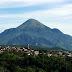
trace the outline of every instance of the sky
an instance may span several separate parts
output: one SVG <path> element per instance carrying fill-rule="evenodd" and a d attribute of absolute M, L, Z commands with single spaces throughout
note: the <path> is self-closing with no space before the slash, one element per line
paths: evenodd
<path fill-rule="evenodd" d="M 57 28 L 63 32 L 64 34 L 68 34 L 72 36 L 72 0 L 1 0 L 0 3 L 0 33 L 4 31 L 5 29 L 14 28 L 20 25 L 26 21 L 26 20 L 31 19 L 35 19 L 39 21 L 45 25 L 51 28 Z"/>

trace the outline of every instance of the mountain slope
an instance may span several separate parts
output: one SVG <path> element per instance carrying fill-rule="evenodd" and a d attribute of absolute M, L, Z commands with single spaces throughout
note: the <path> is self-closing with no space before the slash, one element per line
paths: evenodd
<path fill-rule="evenodd" d="M 29 44 L 32 45 L 36 45 L 37 42 L 39 46 L 44 47 L 59 47 L 64 48 L 70 50 L 72 50 L 72 37 L 68 35 L 63 34 L 60 30 L 56 29 L 52 29 L 44 25 L 38 21 L 34 19 L 30 19 L 28 20 L 21 25 L 16 28 L 9 29 L 4 31 L 4 32 L 0 34 L 0 44 L 3 45 L 14 45 L 12 44 L 19 45 L 25 45 Z"/>

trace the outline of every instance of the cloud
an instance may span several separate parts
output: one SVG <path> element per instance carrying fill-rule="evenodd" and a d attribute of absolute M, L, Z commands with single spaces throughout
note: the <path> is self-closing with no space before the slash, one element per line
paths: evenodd
<path fill-rule="evenodd" d="M 55 3 L 64 2 L 66 0 L 3 0 L 1 1 L 0 2 L 0 8 L 13 8 L 20 7 L 31 6 L 40 4 L 47 3 Z"/>
<path fill-rule="evenodd" d="M 30 2 L 34 2 L 33 3 L 37 2 L 41 3 L 46 2 L 63 2 L 63 0 L 10 0 L 12 3 L 12 1 L 17 2 L 28 2 L 26 3 Z M 3 0 L 6 1 L 10 1 L 8 0 Z"/>
<path fill-rule="evenodd" d="M 55 14 L 53 15 L 63 16 L 72 14 L 72 4 L 66 4 L 64 5 L 59 8 L 57 8 L 50 10 L 50 13 Z"/>
<path fill-rule="evenodd" d="M 66 16 L 62 18 L 66 20 L 71 20 L 72 22 L 72 14 L 71 16 Z"/>
<path fill-rule="evenodd" d="M 28 12 L 20 14 L 10 14 L 4 15 L 0 15 L 0 18 L 34 18 L 38 19 L 36 18 L 41 19 L 41 18 L 48 19 L 67 19 L 72 18 L 72 4 L 67 4 L 63 5 L 58 8 L 56 8 L 48 10 L 44 10 L 36 11 Z"/>

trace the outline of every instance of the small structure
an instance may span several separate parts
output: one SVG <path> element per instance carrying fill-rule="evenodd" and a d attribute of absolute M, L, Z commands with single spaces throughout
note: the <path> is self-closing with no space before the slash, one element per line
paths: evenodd
<path fill-rule="evenodd" d="M 52 55 L 53 54 L 48 54 L 48 57 L 51 57 Z"/>
<path fill-rule="evenodd" d="M 0 53 L 5 52 L 2 50 L 0 50 Z"/>
<path fill-rule="evenodd" d="M 25 48 L 23 48 L 23 51 L 27 51 L 27 49 Z"/>
<path fill-rule="evenodd" d="M 17 51 L 21 50 L 20 49 L 20 47 L 17 47 Z"/>
<path fill-rule="evenodd" d="M 62 56 L 62 52 L 59 52 L 58 55 L 61 56 Z"/>
<path fill-rule="evenodd" d="M 34 51 L 34 55 L 36 55 L 36 57 L 39 53 L 39 51 Z"/>
<path fill-rule="evenodd" d="M 72 54 L 68 55 L 66 56 L 68 57 L 72 57 Z"/>

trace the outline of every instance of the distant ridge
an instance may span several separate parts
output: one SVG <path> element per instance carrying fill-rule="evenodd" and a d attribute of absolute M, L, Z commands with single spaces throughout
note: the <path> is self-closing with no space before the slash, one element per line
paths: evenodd
<path fill-rule="evenodd" d="M 25 45 L 29 44 L 33 46 L 37 46 L 36 45 L 37 42 L 38 46 L 47 48 L 48 47 L 60 47 L 68 50 L 72 50 L 72 37 L 68 35 L 62 33 L 60 30 L 56 29 L 52 29 L 44 25 L 38 21 L 34 19 L 30 19 L 28 20 L 16 28 L 14 28 L 8 29 L 1 33 L 0 36 L 0 45 Z"/>

